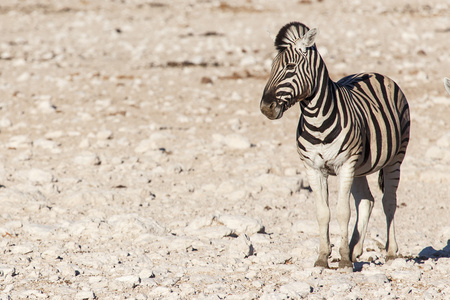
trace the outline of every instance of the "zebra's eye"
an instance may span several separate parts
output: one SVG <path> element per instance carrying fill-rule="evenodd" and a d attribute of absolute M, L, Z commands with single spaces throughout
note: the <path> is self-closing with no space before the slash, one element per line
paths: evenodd
<path fill-rule="evenodd" d="M 293 70 L 296 66 L 296 64 L 292 63 L 290 63 L 286 65 L 286 69 L 289 70 Z"/>

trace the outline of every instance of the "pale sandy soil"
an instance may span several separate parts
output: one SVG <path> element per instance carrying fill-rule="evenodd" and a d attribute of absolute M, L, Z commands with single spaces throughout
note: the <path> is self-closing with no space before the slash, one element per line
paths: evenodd
<path fill-rule="evenodd" d="M 442 78 L 450 76 L 450 4 L 446 1 L 287 1 L 210 1 L 204 0 L 146 1 L 136 0 L 110 1 L 2 0 L 0 6 L 0 156 L 0 299 L 258 299 L 325 299 L 445 299 L 450 297 L 450 199 L 450 97 L 445 91 Z M 317 44 L 333 79 L 363 71 L 376 71 L 390 76 L 402 87 L 410 103 L 412 121 L 410 146 L 403 166 L 396 220 L 397 238 L 402 258 L 385 265 L 385 223 L 375 176 L 370 178 L 376 199 L 363 255 L 350 275 L 334 269 L 322 270 L 312 267 L 317 254 L 318 238 L 313 199 L 295 148 L 295 131 L 300 110 L 292 107 L 281 120 L 270 121 L 259 112 L 259 102 L 275 51 L 268 33 L 275 35 L 282 25 L 295 20 L 320 29 Z M 330 236 L 334 244 L 331 267 L 337 266 L 338 228 L 333 214 Z M 331 179 L 330 202 L 336 204 L 336 181 Z"/>

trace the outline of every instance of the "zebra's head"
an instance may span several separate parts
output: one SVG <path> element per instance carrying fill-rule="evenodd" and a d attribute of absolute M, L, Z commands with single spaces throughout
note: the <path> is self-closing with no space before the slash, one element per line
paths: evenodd
<path fill-rule="evenodd" d="M 281 28 L 275 39 L 275 46 L 278 51 L 277 55 L 274 59 L 270 76 L 265 88 L 260 104 L 261 112 L 271 120 L 281 118 L 284 112 L 294 104 L 304 99 L 311 94 L 312 87 L 310 62 L 309 61 L 310 52 L 316 49 L 314 44 L 317 33 L 317 28 L 310 29 L 300 22 L 292 22 Z"/>

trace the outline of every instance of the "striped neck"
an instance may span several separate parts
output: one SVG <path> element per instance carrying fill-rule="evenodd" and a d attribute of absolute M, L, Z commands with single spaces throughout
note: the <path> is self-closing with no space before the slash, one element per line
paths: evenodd
<path fill-rule="evenodd" d="M 302 113 L 306 113 L 305 117 L 317 117 L 319 110 L 323 112 L 323 116 L 328 114 L 328 111 L 335 108 L 335 101 L 333 95 L 336 88 L 335 84 L 330 77 L 326 65 L 318 52 L 316 50 L 315 54 L 310 57 L 311 61 L 311 65 L 316 67 L 311 68 L 312 85 L 312 90 L 310 95 L 302 101 L 300 103 Z"/>
<path fill-rule="evenodd" d="M 300 102 L 300 106 L 303 120 L 303 126 L 306 126 L 310 132 L 317 132 L 317 135 L 322 136 L 326 131 L 327 133 L 323 138 L 323 143 L 331 142 L 335 137 L 335 132 L 328 132 L 334 124 L 339 124 L 335 128 L 340 132 L 340 116 L 338 112 L 338 104 L 336 101 L 335 94 L 337 87 L 335 83 L 330 79 L 325 63 L 317 52 L 317 54 L 311 57 L 311 65 L 316 67 L 311 70 L 312 84 L 313 84 L 311 93 L 307 98 Z"/>

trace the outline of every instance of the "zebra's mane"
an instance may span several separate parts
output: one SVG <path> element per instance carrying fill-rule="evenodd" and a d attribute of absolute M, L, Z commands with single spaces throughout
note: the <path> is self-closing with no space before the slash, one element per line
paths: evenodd
<path fill-rule="evenodd" d="M 279 52 L 283 51 L 284 49 L 293 44 L 299 39 L 303 37 L 305 33 L 309 31 L 309 28 L 305 25 L 299 22 L 291 22 L 282 27 L 276 37 L 274 45 Z"/>

